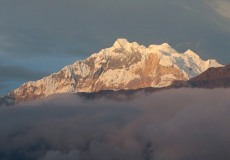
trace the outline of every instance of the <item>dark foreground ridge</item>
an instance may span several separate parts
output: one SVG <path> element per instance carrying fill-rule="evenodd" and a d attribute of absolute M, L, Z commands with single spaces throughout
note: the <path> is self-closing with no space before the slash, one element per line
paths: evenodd
<path fill-rule="evenodd" d="M 83 98 L 87 99 L 92 100 L 100 98 L 112 99 L 117 100 L 124 101 L 131 100 L 137 96 L 138 96 L 139 93 L 141 93 L 145 95 L 147 95 L 155 92 L 164 90 L 169 89 L 168 87 L 160 88 L 155 88 L 150 87 L 146 88 L 142 88 L 134 90 L 118 90 L 120 91 L 106 90 L 97 92 L 89 93 L 82 92 L 76 93 L 76 94 L 82 98 Z"/>
<path fill-rule="evenodd" d="M 229 64 L 224 67 L 210 68 L 201 74 L 187 81 L 175 81 L 171 86 L 171 88 L 180 88 L 184 87 L 195 88 L 211 88 L 209 89 L 216 88 L 226 88 L 230 87 L 230 64 Z"/>
<path fill-rule="evenodd" d="M 93 100 L 103 98 L 114 100 L 124 101 L 128 101 L 134 99 L 140 93 L 147 95 L 152 93 L 155 92 L 167 89 L 169 88 L 154 88 L 148 87 L 150 88 L 142 88 L 134 90 L 120 90 L 116 91 L 112 90 L 104 90 L 96 92 L 89 93 L 83 92 L 79 92 L 74 94 L 84 99 L 89 100 Z M 16 102 L 15 104 L 15 100 L 12 96 L 6 95 L 8 96 L 0 97 L 0 106 L 11 106 L 17 104 Z"/>

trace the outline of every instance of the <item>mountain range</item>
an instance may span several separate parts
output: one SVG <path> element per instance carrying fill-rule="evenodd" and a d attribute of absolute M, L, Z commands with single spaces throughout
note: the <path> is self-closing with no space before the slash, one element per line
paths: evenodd
<path fill-rule="evenodd" d="M 74 63 L 65 67 L 57 73 L 54 73 L 37 81 L 32 81 L 25 83 L 18 88 L 12 91 L 6 96 L 0 100 L 3 103 L 18 103 L 30 101 L 47 97 L 51 95 L 63 93 L 97 93 L 101 91 L 125 91 L 136 90 L 144 88 L 152 88 L 156 89 L 178 87 L 202 87 L 211 88 L 214 83 L 214 87 L 229 86 L 230 71 L 230 67 L 229 65 L 225 67 L 213 59 L 203 60 L 194 52 L 188 49 L 185 53 L 180 53 L 171 47 L 169 44 L 165 43 L 158 45 L 154 44 L 146 47 L 135 42 L 129 42 L 125 39 L 117 39 L 113 45 L 109 48 L 103 49 L 99 52 L 93 54 L 84 60 L 77 61 Z"/>

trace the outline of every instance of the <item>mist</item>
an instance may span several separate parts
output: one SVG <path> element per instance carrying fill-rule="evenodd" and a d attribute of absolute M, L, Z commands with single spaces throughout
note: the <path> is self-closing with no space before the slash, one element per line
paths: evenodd
<path fill-rule="evenodd" d="M 148 95 L 141 92 L 137 93 L 133 99 L 119 101 L 105 98 L 92 99 L 88 100 L 78 96 L 69 94 L 52 96 L 44 100 L 10 107 L 0 107 L 0 159 L 3 160 L 128 160 L 191 160 L 202 160 L 206 159 L 211 160 L 228 160 L 230 155 L 229 149 L 230 141 L 230 100 L 229 102 L 230 89 L 215 89 L 211 90 L 199 89 L 174 89 L 156 92 Z"/>

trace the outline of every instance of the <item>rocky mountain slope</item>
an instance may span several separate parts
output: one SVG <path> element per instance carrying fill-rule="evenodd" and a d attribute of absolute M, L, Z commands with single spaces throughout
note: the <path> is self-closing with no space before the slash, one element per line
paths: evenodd
<path fill-rule="evenodd" d="M 191 87 L 196 88 L 194 87 L 201 88 L 220 88 L 230 87 L 230 64 L 224 67 L 210 68 L 201 74 L 187 81 L 178 81 L 173 83 L 175 84 L 172 84 L 172 87 L 179 87 L 177 88 L 186 87 Z"/>
<path fill-rule="evenodd" d="M 55 94 L 61 93 L 96 92 L 104 90 L 132 90 L 140 88 L 152 87 L 157 88 L 165 87 L 171 85 L 176 80 L 188 80 L 200 74 L 211 67 L 218 67 L 223 66 L 215 60 L 209 60 L 205 61 L 200 58 L 197 54 L 190 50 L 183 53 L 179 53 L 166 43 L 159 45 L 152 45 L 146 47 L 135 42 L 130 43 L 125 39 L 117 39 L 111 48 L 102 49 L 98 54 L 97 52 L 86 59 L 81 61 L 77 61 L 71 65 L 65 67 L 60 71 L 43 78 L 42 80 L 28 82 L 8 94 L 16 103 L 39 99 Z"/>

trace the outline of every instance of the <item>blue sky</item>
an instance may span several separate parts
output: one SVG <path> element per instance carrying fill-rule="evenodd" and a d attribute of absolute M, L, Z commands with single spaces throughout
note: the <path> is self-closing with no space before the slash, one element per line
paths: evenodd
<path fill-rule="evenodd" d="M 188 49 L 195 50 L 203 59 L 213 58 L 224 64 L 230 63 L 230 2 L 229 0 L 135 0 L 51 0 L 0 0 L 0 96 L 6 93 L 25 82 L 42 78 L 44 76 L 57 71 L 66 65 L 70 64 L 77 60 L 86 58 L 91 54 L 98 51 L 103 48 L 110 47 L 117 38 L 126 38 L 130 41 L 134 41 L 147 46 L 150 44 L 158 44 L 166 42 L 178 51 L 183 52 Z"/>

